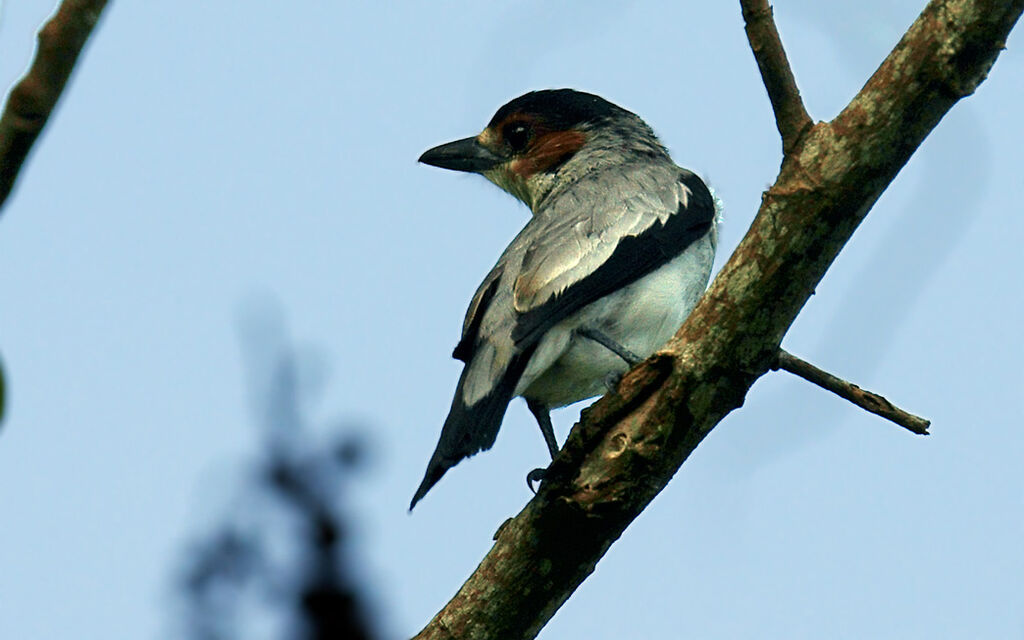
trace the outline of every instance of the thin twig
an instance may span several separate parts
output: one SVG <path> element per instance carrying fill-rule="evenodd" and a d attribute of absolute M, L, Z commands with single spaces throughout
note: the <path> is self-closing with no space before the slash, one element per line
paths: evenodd
<path fill-rule="evenodd" d="M 28 72 L 11 90 L 0 120 L 0 208 L 6 202 L 25 159 L 52 112 L 75 65 L 77 58 L 108 0 L 64 0 L 54 15 L 39 31 L 36 55 Z"/>
<path fill-rule="evenodd" d="M 777 127 L 782 138 L 784 154 L 788 154 L 794 147 L 801 134 L 813 124 L 806 110 L 774 21 L 772 9 L 767 0 L 740 0 L 746 33 L 774 111 Z"/>
<path fill-rule="evenodd" d="M 897 408 L 885 398 L 835 376 L 785 351 L 780 349 L 776 369 L 782 369 L 816 385 L 826 389 L 868 411 L 891 421 L 918 435 L 929 435 L 928 429 L 930 421 Z"/>

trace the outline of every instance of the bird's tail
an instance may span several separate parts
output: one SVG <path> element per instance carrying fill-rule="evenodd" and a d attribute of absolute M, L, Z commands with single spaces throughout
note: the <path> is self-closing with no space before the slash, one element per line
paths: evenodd
<path fill-rule="evenodd" d="M 509 402 L 533 352 L 532 348 L 513 357 L 497 384 L 482 398 L 470 406 L 465 404 L 463 390 L 466 380 L 473 368 L 471 363 L 465 367 L 458 383 L 450 411 L 443 425 L 439 441 L 427 466 L 425 475 L 410 503 L 410 511 L 449 469 L 465 458 L 493 446 Z"/>

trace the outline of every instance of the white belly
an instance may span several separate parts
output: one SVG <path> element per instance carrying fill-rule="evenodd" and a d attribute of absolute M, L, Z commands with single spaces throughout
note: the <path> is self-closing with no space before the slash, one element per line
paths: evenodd
<path fill-rule="evenodd" d="M 715 239 L 713 231 L 662 267 L 622 289 L 596 301 L 550 329 L 541 340 L 515 391 L 552 409 L 605 393 L 605 382 L 610 376 L 623 374 L 629 367 L 619 356 L 593 340 L 577 335 L 574 330 L 581 328 L 595 329 L 643 359 L 666 343 L 684 322 L 706 288 L 713 260 Z"/>

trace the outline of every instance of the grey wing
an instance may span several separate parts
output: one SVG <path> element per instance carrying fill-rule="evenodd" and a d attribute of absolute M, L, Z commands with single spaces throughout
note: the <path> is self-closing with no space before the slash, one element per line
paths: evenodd
<path fill-rule="evenodd" d="M 469 363 L 473 355 L 475 343 L 485 314 L 496 293 L 505 269 L 505 255 L 492 269 L 478 288 L 471 301 L 465 317 L 460 340 L 454 349 L 452 354 L 453 358 Z"/>
<path fill-rule="evenodd" d="M 410 508 L 453 466 L 466 457 L 491 447 L 517 384 L 545 331 L 571 313 L 658 268 L 711 229 L 715 214 L 713 200 L 705 185 L 693 174 L 674 166 L 656 170 L 644 165 L 633 172 L 622 172 L 581 181 L 536 215 L 516 237 L 474 295 L 463 326 L 462 337 L 453 355 L 466 362 L 439 440 Z"/>
<path fill-rule="evenodd" d="M 633 171 L 600 177 L 579 183 L 570 191 L 563 194 L 542 213 L 545 228 L 532 235 L 532 243 L 524 250 L 522 266 L 513 286 L 513 306 L 517 316 L 511 336 L 517 345 L 533 344 L 553 325 L 590 303 L 636 280 L 669 261 L 710 230 L 716 214 L 714 200 L 704 183 L 693 173 L 674 166 L 659 168 L 638 165 Z"/>

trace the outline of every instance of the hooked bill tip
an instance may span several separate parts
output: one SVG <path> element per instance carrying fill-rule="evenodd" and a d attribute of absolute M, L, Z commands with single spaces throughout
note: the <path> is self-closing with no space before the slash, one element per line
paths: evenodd
<path fill-rule="evenodd" d="M 419 157 L 418 161 L 425 164 L 451 170 L 470 172 L 481 172 L 492 168 L 506 160 L 480 143 L 475 137 L 471 137 L 440 145 L 426 151 Z"/>

